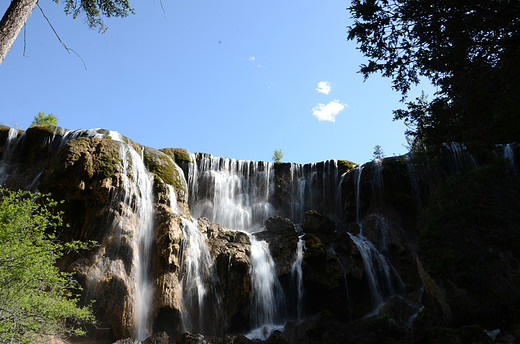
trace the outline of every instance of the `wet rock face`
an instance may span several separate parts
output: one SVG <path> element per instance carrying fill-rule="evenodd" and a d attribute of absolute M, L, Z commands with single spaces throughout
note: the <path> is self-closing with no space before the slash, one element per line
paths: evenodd
<path fill-rule="evenodd" d="M 250 248 L 251 244 L 247 235 L 242 232 L 231 231 L 210 222 L 207 219 L 203 218 L 198 221 L 200 230 L 206 235 L 208 241 L 208 245 L 216 267 L 216 272 L 218 277 L 219 287 L 222 297 L 219 312 L 222 312 L 224 317 L 222 326 L 230 331 L 236 332 L 245 330 L 249 327 L 250 321 L 251 280 L 249 268 L 251 264 L 250 259 Z"/>
<path fill-rule="evenodd" d="M 306 212 L 303 219 L 302 228 L 305 233 L 331 233 L 335 232 L 336 227 L 335 222 L 314 210 L 310 210 Z"/>
<path fill-rule="evenodd" d="M 371 342 L 404 340 L 403 331 L 415 319 L 409 330 L 411 341 L 480 338 L 481 331 L 430 331 L 434 326 L 463 325 L 468 321 L 489 321 L 517 318 L 518 310 L 518 226 L 517 202 L 520 192 L 511 162 L 518 164 L 518 154 L 502 162 L 507 173 L 500 175 L 503 184 L 488 179 L 489 190 L 475 195 L 475 185 L 467 184 L 467 192 L 476 198 L 461 197 L 454 202 L 444 202 L 462 181 L 452 184 L 444 198 L 432 199 L 437 184 L 429 184 L 409 161 L 399 156 L 368 163 L 354 172 L 351 165 L 333 161 L 306 165 L 257 163 L 259 173 L 272 166 L 272 184 L 263 188 L 261 194 L 269 194 L 269 214 L 279 214 L 265 220 L 265 230 L 254 234 L 256 239 L 266 241 L 276 264 L 276 274 L 286 296 L 295 294 L 295 267 L 299 243 L 304 243 L 301 263 L 303 290 L 303 320 L 288 325 L 285 334 L 277 332 L 266 342 L 347 343 L 362 339 Z M 89 334 L 97 339 L 136 337 L 136 255 L 140 228 L 139 191 L 128 191 L 137 171 L 126 165 L 121 151 L 134 147 L 152 179 L 153 238 L 150 248 L 149 277 L 153 292 L 149 312 L 151 332 L 166 335 L 154 337 L 157 343 L 167 340 L 190 343 L 253 343 L 244 336 L 225 336 L 250 331 L 252 315 L 251 244 L 248 234 L 229 230 L 204 218 L 191 218 L 188 202 L 188 189 L 178 164 L 187 176 L 194 155 L 182 149 L 154 149 L 141 146 L 125 138 L 121 142 L 109 139 L 107 131 L 80 133 L 71 139 L 70 133 L 59 128 L 38 126 L 21 133 L 0 125 L 0 176 L 7 187 L 39 190 L 65 202 L 59 206 L 69 227 L 59 229 L 62 240 L 95 240 L 98 244 L 89 250 L 68 255 L 59 262 L 62 270 L 74 272 L 84 291 L 81 302 L 97 301 L 92 305 L 100 325 Z M 183 283 L 186 242 L 185 221 L 195 222 L 209 249 L 214 275 L 199 318 L 205 325 L 203 334 L 186 334 Z M 374 307 L 370 296 L 369 279 L 360 250 L 349 233 L 364 236 L 398 271 L 405 284 L 401 295 L 388 299 L 380 310 L 386 316 L 363 319 Z M 420 205 L 430 206 L 434 220 L 418 248 L 416 238 L 420 236 Z M 446 215 L 445 210 L 456 212 L 474 207 L 479 210 L 475 217 L 458 217 L 466 221 L 476 220 L 473 226 L 453 225 L 455 217 Z M 202 183 L 198 186 L 208 198 L 212 196 L 211 185 Z M 17 139 L 10 156 L 8 137 Z M 424 285 L 422 298 L 410 295 Z M 288 310 L 285 319 L 296 320 L 295 312 Z M 482 218 L 491 209 L 500 216 Z M 512 153 L 518 153 L 518 145 L 512 145 Z"/>
<path fill-rule="evenodd" d="M 296 228 L 294 224 L 292 223 L 290 219 L 281 217 L 277 215 L 267 219 L 265 222 L 265 229 L 270 232 L 275 233 L 280 233 L 288 231 L 291 232 L 295 232 Z"/>

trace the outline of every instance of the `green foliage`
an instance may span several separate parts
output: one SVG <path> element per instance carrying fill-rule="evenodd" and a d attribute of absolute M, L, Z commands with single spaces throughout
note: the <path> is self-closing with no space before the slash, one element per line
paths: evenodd
<path fill-rule="evenodd" d="M 375 159 L 382 159 L 384 156 L 384 152 L 381 146 L 380 145 L 376 145 L 374 148 L 373 157 Z"/>
<path fill-rule="evenodd" d="M 338 160 L 339 165 L 345 168 L 346 170 L 346 172 L 348 172 L 354 169 L 359 165 L 351 161 L 347 160 Z"/>
<path fill-rule="evenodd" d="M 277 150 L 275 150 L 273 151 L 273 155 L 272 160 L 276 163 L 280 163 L 281 159 L 283 158 L 283 154 L 281 149 Z"/>
<path fill-rule="evenodd" d="M 520 81 L 517 63 L 520 58 L 519 42 L 520 38 L 520 7 L 517 1 L 474 1 L 466 0 L 454 2 L 447 0 L 406 1 L 398 0 L 353 0 L 349 9 L 355 21 L 349 28 L 349 39 L 356 40 L 362 53 L 368 58 L 368 62 L 362 65 L 360 71 L 365 77 L 378 72 L 392 79 L 393 87 L 405 96 L 412 85 L 417 83 L 423 77 L 428 78 L 437 88 L 436 96 L 425 109 L 422 100 L 408 104 L 408 110 L 402 110 L 396 113 L 396 119 L 410 119 L 417 127 L 414 134 L 429 145 L 439 145 L 443 142 L 455 141 L 468 143 L 477 142 L 493 143 L 518 141 L 520 137 L 520 117 L 517 112 L 520 105 Z"/>
<path fill-rule="evenodd" d="M 504 257 L 513 257 L 520 260 L 520 212 L 520 183 L 517 177 L 507 175 L 502 162 L 497 160 L 489 164 L 467 172 L 459 172 L 449 176 L 444 181 L 437 183 L 422 214 L 423 223 L 418 240 L 418 254 L 424 266 L 434 279 L 454 282 L 459 286 L 477 293 L 485 293 L 490 284 L 505 276 L 514 280 L 513 274 L 507 272 L 510 267 Z M 478 290 L 473 287 L 479 285 Z"/>
<path fill-rule="evenodd" d="M 54 115 L 51 113 L 47 115 L 46 114 L 42 112 L 38 112 L 38 113 L 34 118 L 30 125 L 30 127 L 37 125 L 46 125 L 57 126 L 58 124 L 58 118 Z"/>
<path fill-rule="evenodd" d="M 129 0 L 84 0 L 80 1 L 70 0 L 64 0 L 65 6 L 65 12 L 67 15 L 72 14 L 75 20 L 81 13 L 85 14 L 90 28 L 96 28 L 103 34 L 107 28 L 104 22 L 103 18 L 114 17 L 126 17 L 130 14 L 135 14 L 134 9 L 130 5 Z M 53 0 L 58 4 L 60 0 Z"/>
<path fill-rule="evenodd" d="M 24 191 L 9 191 L 0 187 L 0 343 L 14 342 L 19 343 L 32 343 L 39 337 L 47 335 L 81 334 L 81 322 L 94 320 L 89 307 L 78 307 L 74 291 L 80 288 L 72 278 L 71 274 L 60 272 L 55 263 L 67 251 L 85 248 L 86 245 L 75 242 L 64 244 L 58 242 L 54 233 L 56 227 L 62 225 L 61 214 L 55 214 L 50 210 L 58 204 L 46 195 L 29 193 Z"/>

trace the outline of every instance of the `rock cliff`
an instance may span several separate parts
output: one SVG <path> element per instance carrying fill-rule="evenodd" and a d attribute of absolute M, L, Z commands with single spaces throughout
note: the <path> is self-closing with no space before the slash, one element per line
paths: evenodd
<path fill-rule="evenodd" d="M 97 242 L 91 249 L 69 254 L 60 261 L 60 268 L 73 273 L 83 287 L 82 303 L 92 303 L 98 324 L 88 329 L 90 341 L 206 343 L 248 343 L 261 340 L 272 343 L 357 343 L 361 337 L 366 342 L 435 342 L 448 336 L 452 342 L 491 342 L 481 328 L 502 330 L 498 336 L 518 336 L 520 303 L 516 291 L 520 289 L 519 182 L 516 170 L 515 145 L 498 147 L 494 155 L 470 156 L 454 144 L 437 160 L 401 156 L 373 161 L 359 166 L 347 161 L 333 160 L 305 165 L 234 160 L 169 148 L 158 150 L 140 145 L 112 130 L 72 130 L 38 125 L 24 131 L 0 126 L 0 183 L 8 187 L 49 193 L 60 201 L 67 227 L 60 228 L 60 239 Z"/>

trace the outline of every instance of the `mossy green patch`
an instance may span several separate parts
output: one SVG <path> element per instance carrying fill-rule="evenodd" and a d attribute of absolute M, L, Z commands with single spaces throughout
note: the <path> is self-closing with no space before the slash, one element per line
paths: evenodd
<path fill-rule="evenodd" d="M 347 160 L 338 160 L 338 164 L 347 170 L 345 171 L 348 172 L 354 169 L 359 165 L 351 161 Z"/>
<path fill-rule="evenodd" d="M 193 162 L 191 158 L 190 153 L 186 149 L 180 148 L 163 148 L 165 149 L 160 149 L 160 151 L 170 156 L 171 157 L 178 163 L 182 161 L 191 162 Z"/>
<path fill-rule="evenodd" d="M 55 134 L 57 127 L 52 125 L 37 125 L 30 128 L 36 130 L 37 130 L 53 135 Z"/>
<path fill-rule="evenodd" d="M 107 178 L 111 176 L 117 171 L 117 167 L 119 162 L 119 155 L 116 153 L 112 154 L 102 155 L 97 159 L 95 159 L 94 172 L 100 175 L 105 178 Z"/>
<path fill-rule="evenodd" d="M 117 171 L 120 160 L 119 153 L 119 148 L 116 142 L 108 141 L 95 138 L 89 138 L 81 137 L 77 139 L 69 141 L 66 146 L 66 159 L 64 162 L 65 169 L 70 168 L 76 165 L 84 170 L 90 179 L 95 176 L 105 178 L 109 177 Z"/>
<path fill-rule="evenodd" d="M 185 182 L 183 184 L 183 178 L 180 176 L 178 168 L 175 166 L 175 162 L 167 155 L 161 151 L 153 148 L 145 147 L 144 150 L 144 162 L 146 166 L 149 171 L 157 176 L 162 179 L 162 181 L 173 186 L 176 189 L 180 189 L 187 193 Z"/>

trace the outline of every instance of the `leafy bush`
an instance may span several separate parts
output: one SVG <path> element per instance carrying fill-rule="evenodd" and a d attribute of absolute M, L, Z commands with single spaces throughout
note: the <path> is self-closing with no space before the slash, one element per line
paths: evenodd
<path fill-rule="evenodd" d="M 279 163 L 283 157 L 283 154 L 281 149 L 277 150 L 274 150 L 272 160 L 277 163 Z"/>
<path fill-rule="evenodd" d="M 51 113 L 47 115 L 46 114 L 42 112 L 38 112 L 38 113 L 34 118 L 30 125 L 31 127 L 37 125 L 48 125 L 57 126 L 58 124 L 58 118 L 54 115 Z"/>
<path fill-rule="evenodd" d="M 69 273 L 60 272 L 55 263 L 66 251 L 86 248 L 86 244 L 76 243 L 59 243 L 54 233 L 57 226 L 62 226 L 61 213 L 54 214 L 51 210 L 58 204 L 46 195 L 20 191 L 9 191 L 0 187 L 0 343 L 31 343 L 45 335 L 66 335 L 83 333 L 81 323 L 94 321 L 90 307 L 77 307 L 78 298 L 73 293 L 81 288 Z"/>

